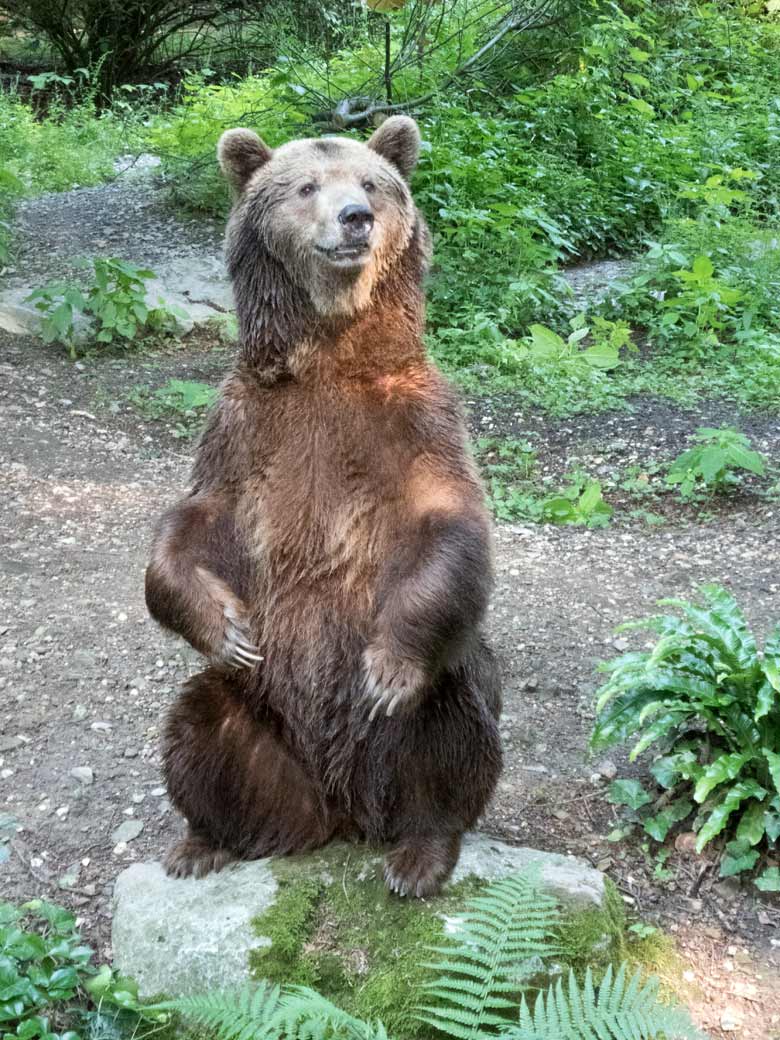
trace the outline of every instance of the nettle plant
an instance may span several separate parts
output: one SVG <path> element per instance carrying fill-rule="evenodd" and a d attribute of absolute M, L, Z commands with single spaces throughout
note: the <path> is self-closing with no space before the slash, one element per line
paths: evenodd
<path fill-rule="evenodd" d="M 621 362 L 621 348 L 633 348 L 630 329 L 626 322 L 608 320 L 597 316 L 589 326 L 583 313 L 570 320 L 573 331 L 565 339 L 553 330 L 539 324 L 530 325 L 529 337 L 516 346 L 520 356 L 537 363 L 552 364 L 564 370 L 571 367 L 576 368 L 584 366 L 601 371 L 608 371 L 618 367 Z M 585 346 L 584 341 L 589 338 L 591 342 Z"/>
<path fill-rule="evenodd" d="M 53 283 L 35 290 L 27 298 L 42 315 L 41 335 L 45 342 L 60 342 L 68 348 L 71 358 L 77 358 L 76 343 L 79 318 L 85 318 L 91 324 L 95 341 L 109 345 L 117 340 L 129 342 L 154 334 L 173 334 L 177 329 L 179 319 L 186 316 L 181 309 L 170 305 L 160 296 L 154 306 L 148 302 L 148 282 L 156 277 L 155 272 L 116 258 L 96 258 L 92 261 L 93 281 L 86 289 L 69 282 Z"/>
<path fill-rule="evenodd" d="M 670 465 L 665 479 L 667 484 L 678 487 L 682 499 L 691 500 L 703 489 L 711 494 L 739 485 L 741 471 L 763 477 L 765 470 L 764 460 L 760 453 L 752 449 L 750 439 L 735 428 L 702 428 L 697 429 L 693 437 L 694 445 L 676 458 Z"/>
<path fill-rule="evenodd" d="M 634 781 L 624 781 L 612 791 L 613 798 L 640 812 L 645 831 L 662 842 L 673 825 L 691 817 L 698 853 L 717 837 L 726 838 L 720 865 L 722 877 L 751 869 L 764 857 L 765 867 L 754 883 L 763 890 L 780 892 L 780 624 L 770 633 L 761 652 L 736 601 L 724 588 L 711 584 L 701 589 L 702 605 L 674 599 L 660 601 L 660 605 L 674 607 L 681 613 L 660 615 L 620 626 L 620 631 L 647 629 L 659 635 L 652 649 L 629 652 L 599 667 L 609 678 L 597 692 L 596 721 L 591 738 L 592 749 L 601 750 L 636 739 L 629 756 L 632 761 L 651 747 L 659 752 L 650 769 L 664 793 L 656 800 Z"/>

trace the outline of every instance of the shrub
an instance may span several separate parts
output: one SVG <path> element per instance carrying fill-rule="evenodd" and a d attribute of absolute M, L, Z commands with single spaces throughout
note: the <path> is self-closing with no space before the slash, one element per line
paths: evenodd
<path fill-rule="evenodd" d="M 85 291 L 73 283 L 54 283 L 35 290 L 27 298 L 42 315 L 42 337 L 46 343 L 58 341 L 67 347 L 71 358 L 76 358 L 77 321 L 79 316 L 87 317 L 92 323 L 95 342 L 109 345 L 117 339 L 128 342 L 153 334 L 170 334 L 176 331 L 178 318 L 186 316 L 179 308 L 168 305 L 162 297 L 158 298 L 156 306 L 149 306 L 147 282 L 156 277 L 155 273 L 119 259 L 95 258 L 92 263 L 95 279 Z"/>
<path fill-rule="evenodd" d="M 751 449 L 749 439 L 736 429 L 699 428 L 693 436 L 695 444 L 676 458 L 670 465 L 666 477 L 667 484 L 679 487 L 681 497 L 685 500 L 692 498 L 699 487 L 703 487 L 712 494 L 739 483 L 738 471 L 745 471 L 760 476 L 765 474 L 764 461 L 759 453 Z"/>
<path fill-rule="evenodd" d="M 678 809 L 689 796 L 697 807 L 694 823 L 698 852 L 723 832 L 730 840 L 720 866 L 724 875 L 753 867 L 759 858 L 761 844 L 775 849 L 780 829 L 780 624 L 769 636 L 761 653 L 734 598 L 720 586 L 702 588 L 703 605 L 677 600 L 662 600 L 661 605 L 676 607 L 682 616 L 669 614 L 621 625 L 620 630 L 649 629 L 659 636 L 652 650 L 630 652 L 600 666 L 609 678 L 597 692 L 596 719 L 590 745 L 597 751 L 638 737 L 629 755 L 632 761 L 650 747 L 661 750 L 650 769 L 660 786 L 676 797 Z M 771 868 L 761 882 L 767 889 L 774 875 Z M 676 813 L 676 819 L 658 821 L 670 825 L 689 813 Z M 634 809 L 651 800 L 644 796 Z"/>

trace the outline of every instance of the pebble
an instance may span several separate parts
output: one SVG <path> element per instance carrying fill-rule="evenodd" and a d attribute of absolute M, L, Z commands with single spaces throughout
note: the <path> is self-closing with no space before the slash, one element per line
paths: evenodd
<path fill-rule="evenodd" d="M 74 708 L 73 712 L 72 717 L 74 721 L 81 721 L 87 717 L 88 713 L 87 707 L 83 704 L 78 703 Z"/>
<path fill-rule="evenodd" d="M 78 766 L 70 770 L 70 776 L 77 780 L 84 785 L 89 785 L 93 783 L 94 779 L 94 773 L 90 766 Z"/>
<path fill-rule="evenodd" d="M 725 1032 L 734 1032 L 741 1026 L 741 1018 L 734 1008 L 728 1008 L 721 1014 L 720 1021 L 720 1028 Z"/>
<path fill-rule="evenodd" d="M 143 830 L 144 826 L 142 820 L 132 819 L 128 819 L 112 831 L 111 835 L 112 841 L 116 844 L 125 844 L 133 840 L 139 836 Z"/>
<path fill-rule="evenodd" d="M 617 766 L 612 760 L 605 760 L 597 766 L 600 776 L 608 780 L 613 780 L 617 775 Z"/>

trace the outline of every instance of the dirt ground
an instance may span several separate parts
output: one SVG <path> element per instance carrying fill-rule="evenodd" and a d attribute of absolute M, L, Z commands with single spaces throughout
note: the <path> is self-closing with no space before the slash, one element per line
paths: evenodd
<path fill-rule="evenodd" d="M 229 364 L 229 349 L 200 335 L 169 351 L 99 358 L 72 364 L 61 351 L 31 338 L 0 334 L 0 890 L 5 900 L 45 896 L 76 909 L 101 956 L 110 957 L 111 892 L 115 876 L 132 861 L 158 857 L 181 828 L 161 785 L 158 744 L 161 721 L 182 680 L 198 668 L 197 654 L 162 633 L 147 616 L 143 599 L 143 572 L 154 518 L 185 488 L 192 443 L 174 438 L 170 424 L 145 421 L 127 398 L 136 388 L 163 385 L 171 376 L 217 382 Z M 504 665 L 506 771 L 483 829 L 512 842 L 583 856 L 615 879 L 630 912 L 673 935 L 684 963 L 668 967 L 670 983 L 685 986 L 697 1021 L 713 1036 L 763 1040 L 780 1036 L 780 900 L 733 881 L 721 881 L 710 861 L 675 850 L 664 865 L 639 843 L 612 844 L 606 838 L 620 816 L 603 798 L 611 776 L 643 775 L 643 765 L 629 767 L 620 755 L 589 761 L 586 752 L 598 662 L 626 648 L 612 630 L 620 621 L 650 613 L 659 596 L 688 595 L 703 581 L 720 581 L 735 593 L 761 635 L 780 614 L 780 503 L 746 493 L 708 519 L 688 510 L 660 528 L 618 519 L 605 530 L 502 524 L 496 534 L 497 582 L 488 624 Z M 609 483 L 626 465 L 679 452 L 696 426 L 739 420 L 776 467 L 780 465 L 780 423 L 776 417 L 736 416 L 722 405 L 704 403 L 694 412 L 640 400 L 630 412 L 549 422 L 504 398 L 467 401 L 474 434 L 531 436 L 544 472 L 559 474 L 577 462 Z"/>

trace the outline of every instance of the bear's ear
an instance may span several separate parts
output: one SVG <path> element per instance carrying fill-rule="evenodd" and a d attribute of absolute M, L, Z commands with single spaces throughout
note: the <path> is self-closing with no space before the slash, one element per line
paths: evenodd
<path fill-rule="evenodd" d="M 409 179 L 417 163 L 420 147 L 420 132 L 414 120 L 406 116 L 392 116 L 383 122 L 367 142 L 368 147 L 396 166 L 405 179 Z"/>
<path fill-rule="evenodd" d="M 272 156 L 272 151 L 258 135 L 249 129 L 235 128 L 223 133 L 218 143 L 217 149 L 218 161 L 223 172 L 236 190 L 242 191 L 254 172 L 268 162 Z"/>

